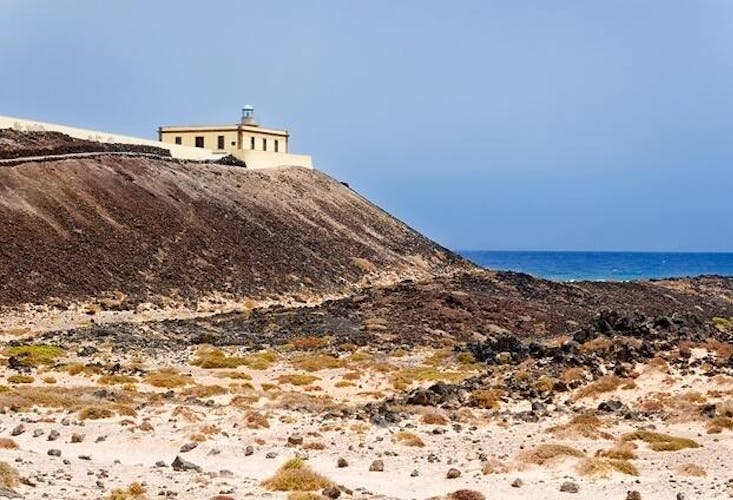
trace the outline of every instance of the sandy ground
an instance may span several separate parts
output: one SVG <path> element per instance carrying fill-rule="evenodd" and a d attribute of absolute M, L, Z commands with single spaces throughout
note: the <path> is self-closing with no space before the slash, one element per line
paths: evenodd
<path fill-rule="evenodd" d="M 132 356 L 119 356 L 103 350 L 87 358 L 68 352 L 32 371 L 32 383 L 16 384 L 8 382 L 0 396 L 0 437 L 11 439 L 18 449 L 0 449 L 0 459 L 16 468 L 20 481 L 12 488 L 24 498 L 110 498 L 116 488 L 124 489 L 134 482 L 142 484 L 148 498 L 171 497 L 188 499 L 264 497 L 286 498 L 289 493 L 270 491 L 261 483 L 276 474 L 278 468 L 295 456 L 303 457 L 309 467 L 347 490 L 340 497 L 371 498 L 426 498 L 468 488 L 491 498 L 626 498 L 628 491 L 638 491 L 642 498 L 729 498 L 733 490 L 729 481 L 733 442 L 731 431 L 707 435 L 703 421 L 694 418 L 677 421 L 632 422 L 609 417 L 603 439 L 547 433 L 548 427 L 566 422 L 582 408 L 594 408 L 598 402 L 613 397 L 633 406 L 658 393 L 671 394 L 715 388 L 723 399 L 733 386 L 729 379 L 707 380 L 699 374 L 671 376 L 652 369 L 641 369 L 634 389 L 618 390 L 577 401 L 573 406 L 551 406 L 549 416 L 537 422 L 523 422 L 512 417 L 531 406 L 529 401 L 506 402 L 498 410 L 407 407 L 404 421 L 381 427 L 358 415 L 338 416 L 333 411 L 343 408 L 357 408 L 397 392 L 383 363 L 397 368 L 420 366 L 436 352 L 427 350 L 396 357 L 363 353 L 334 368 L 303 370 L 296 360 L 313 353 L 281 352 L 268 368 L 205 369 L 191 364 L 197 353 L 184 351 L 176 358 L 143 360 Z M 605 478 L 581 475 L 578 464 L 598 450 L 610 448 L 620 436 L 641 427 L 694 440 L 702 446 L 667 452 L 653 451 L 640 442 L 633 463 L 640 473 L 636 477 L 612 471 Z M 580 451 L 583 457 L 559 457 L 537 466 L 527 462 L 524 454 L 542 444 L 564 444 Z M 60 409 L 37 395 L 38 405 L 18 404 L 18 398 L 34 389 L 42 394 L 80 391 L 79 404 Z M 139 370 L 124 384 L 102 384 L 103 371 L 71 374 L 74 366 L 109 366 L 117 363 L 125 370 Z M 183 386 L 170 388 L 151 385 L 143 372 L 150 374 L 162 366 L 172 366 L 191 379 Z M 113 414 L 104 418 L 81 418 L 90 398 L 113 409 Z M 201 467 L 202 471 L 175 471 L 170 467 L 176 455 Z M 401 430 L 414 433 L 424 446 L 409 446 L 393 439 Z M 277 378 L 294 374 L 318 377 L 306 385 L 294 386 Z M 441 371 L 468 375 L 478 368 L 455 365 L 447 357 Z M 680 474 L 679 467 L 692 463 L 702 468 L 706 476 L 698 477 Z M 421 420 L 424 413 L 443 415 L 446 423 L 426 424 Z M 255 413 L 264 417 L 266 427 L 252 428 L 247 416 Z M 485 463 L 497 463 L 507 468 L 499 473 L 483 473 Z M 127 414 L 116 414 L 114 403 L 130 398 Z M 223 387 L 223 394 L 193 393 L 197 388 Z M 578 493 L 561 492 L 561 485 L 569 481 L 578 485 Z M 359 375 L 354 385 L 342 387 L 348 373 Z M 369 471 L 374 460 L 383 460 L 384 471 Z M 460 477 L 447 479 L 448 469 L 460 470 Z M 3 367 L 0 376 L 5 379 L 17 373 Z M 250 380 L 222 377 L 233 372 Z M 338 467 L 340 457 L 349 462 L 347 467 Z M 181 451 L 189 442 L 197 445 L 189 451 Z M 58 439 L 48 441 L 52 431 L 58 432 Z M 49 450 L 57 450 L 61 456 L 49 456 Z M 511 484 L 520 478 L 520 488 Z"/>

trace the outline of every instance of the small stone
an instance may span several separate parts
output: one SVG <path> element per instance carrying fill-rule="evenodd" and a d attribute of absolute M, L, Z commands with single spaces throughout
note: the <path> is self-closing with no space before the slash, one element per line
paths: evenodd
<path fill-rule="evenodd" d="M 47 440 L 49 441 L 53 441 L 57 440 L 60 436 L 60 434 L 59 432 L 55 430 L 51 430 L 48 435 Z"/>
<path fill-rule="evenodd" d="M 641 495 L 639 491 L 634 490 L 632 491 L 628 491 L 627 493 L 626 500 L 640 500 L 642 499 Z"/>
<path fill-rule="evenodd" d="M 264 456 L 268 459 L 273 459 L 277 457 L 277 453 L 273 451 L 269 452 Z"/>
<path fill-rule="evenodd" d="M 338 498 L 341 496 L 341 492 L 338 487 L 333 486 L 331 486 L 326 488 L 322 491 L 322 495 L 327 498 L 334 499 Z"/>
<path fill-rule="evenodd" d="M 516 478 L 511 484 L 511 486 L 515 488 L 519 488 L 523 486 L 523 482 L 520 478 Z"/>
<path fill-rule="evenodd" d="M 84 454 L 80 455 L 77 457 L 81 460 L 85 460 L 87 461 L 91 460 L 91 459 L 90 455 Z"/>
<path fill-rule="evenodd" d="M 339 468 L 343 468 L 348 467 L 348 463 L 347 460 L 342 457 L 339 457 L 337 461 L 337 467 Z"/>
<path fill-rule="evenodd" d="M 24 425 L 23 424 L 19 424 L 11 431 L 11 435 L 13 436 L 17 436 L 24 433 L 26 429 Z"/>
<path fill-rule="evenodd" d="M 384 471 L 384 464 L 382 460 L 374 460 L 370 466 L 369 471 L 376 471 L 380 472 Z"/>
<path fill-rule="evenodd" d="M 214 456 L 219 454 L 222 452 L 217 448 L 213 448 L 206 454 L 209 456 Z"/>
<path fill-rule="evenodd" d="M 561 492 L 570 493 L 578 493 L 579 489 L 579 486 L 575 483 L 570 481 L 566 481 L 560 486 L 560 490 Z"/>
<path fill-rule="evenodd" d="M 297 434 L 294 434 L 288 437 L 288 444 L 296 446 L 297 445 L 302 445 L 304 441 L 304 440 L 302 436 Z"/>
<path fill-rule="evenodd" d="M 194 449 L 198 446 L 198 443 L 194 442 L 189 442 L 180 447 L 180 451 L 181 453 L 185 453 L 190 451 Z"/>
<path fill-rule="evenodd" d="M 104 436 L 99 436 L 95 439 L 95 443 L 97 443 L 101 442 L 106 441 L 107 437 L 106 435 L 102 435 Z"/>
<path fill-rule="evenodd" d="M 49 449 L 47 453 L 49 456 L 53 456 L 60 457 L 61 455 L 61 450 L 57 449 Z"/>
<path fill-rule="evenodd" d="M 71 443 L 80 443 L 84 441 L 85 437 L 85 435 L 81 433 L 73 433 L 71 437 Z"/>
<path fill-rule="evenodd" d="M 410 476 L 412 477 L 416 477 L 419 476 L 419 471 L 416 469 L 415 469 L 411 472 Z"/>
<path fill-rule="evenodd" d="M 447 479 L 453 479 L 457 478 L 461 476 L 461 471 L 455 468 L 450 468 L 452 469 L 449 469 L 446 475 Z"/>
<path fill-rule="evenodd" d="M 33 432 L 33 436 L 34 438 L 39 437 L 45 433 L 46 432 L 42 429 L 35 429 Z"/>
<path fill-rule="evenodd" d="M 63 462 L 66 465 L 70 465 L 71 463 L 72 462 L 68 459 L 63 459 L 62 463 Z"/>
<path fill-rule="evenodd" d="M 254 451 L 254 448 L 251 446 L 247 446 L 245 449 L 244 454 L 245 456 L 249 456 L 253 455 Z"/>
<path fill-rule="evenodd" d="M 23 496 L 15 491 L 9 488 L 2 486 L 0 486 L 0 497 L 5 498 L 23 498 Z"/>
<path fill-rule="evenodd" d="M 676 499 L 679 500 L 686 500 L 686 495 L 682 492 L 678 492 L 676 495 Z"/>
<path fill-rule="evenodd" d="M 171 465 L 174 470 L 179 471 L 191 471 L 202 472 L 202 468 L 199 466 L 183 459 L 178 455 L 174 460 Z"/>

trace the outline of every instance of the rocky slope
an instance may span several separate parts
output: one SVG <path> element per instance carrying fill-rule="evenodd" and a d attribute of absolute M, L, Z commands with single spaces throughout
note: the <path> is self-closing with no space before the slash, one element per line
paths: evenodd
<path fill-rule="evenodd" d="M 0 167 L 0 306 L 10 306 L 25 303 L 65 303 L 112 296 L 115 308 L 129 308 L 141 302 L 194 301 L 208 295 L 219 294 L 257 299 L 299 294 L 304 299 L 343 291 L 364 279 L 391 282 L 405 276 L 424 277 L 465 263 L 368 202 L 358 194 L 320 172 L 295 169 L 250 172 L 244 168 L 139 157 L 103 156 L 29 163 Z M 39 149 L 37 132 L 29 145 L 34 152 Z M 59 149 L 58 134 L 52 135 L 55 153 Z"/>

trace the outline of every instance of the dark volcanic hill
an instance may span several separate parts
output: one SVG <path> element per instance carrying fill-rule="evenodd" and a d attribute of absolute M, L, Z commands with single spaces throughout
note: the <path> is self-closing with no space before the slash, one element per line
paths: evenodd
<path fill-rule="evenodd" d="M 191 301 L 216 292 L 255 299 L 298 294 L 306 298 L 342 292 L 369 275 L 368 281 L 391 283 L 408 276 L 428 276 L 468 264 L 398 221 L 344 185 L 319 172 L 300 169 L 251 171 L 238 167 L 132 156 L 103 156 L 0 165 L 0 305 L 79 301 L 113 293 L 127 295 L 126 306 L 165 297 Z M 57 133 L 52 135 L 50 153 L 66 153 Z M 43 149 L 36 132 L 27 146 L 34 154 Z M 14 158 L 22 150 L 22 138 L 14 134 Z"/>

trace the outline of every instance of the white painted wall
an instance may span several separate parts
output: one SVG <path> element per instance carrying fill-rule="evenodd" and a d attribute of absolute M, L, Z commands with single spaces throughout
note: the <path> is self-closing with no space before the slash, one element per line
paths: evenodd
<path fill-rule="evenodd" d="M 71 127 L 39 121 L 23 119 L 5 116 L 0 116 L 0 128 L 9 128 L 21 131 L 51 131 L 63 133 L 75 138 L 100 142 L 143 145 L 156 147 L 169 150 L 174 158 L 197 160 L 217 159 L 222 156 L 208 149 L 183 146 L 134 137 L 93 130 Z"/>
<path fill-rule="evenodd" d="M 234 150 L 233 155 L 243 160 L 249 169 L 260 169 L 281 167 L 296 166 L 311 169 L 313 169 L 311 156 L 305 155 L 286 153 L 277 153 L 269 151 L 249 150 Z"/>

